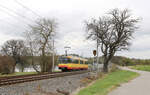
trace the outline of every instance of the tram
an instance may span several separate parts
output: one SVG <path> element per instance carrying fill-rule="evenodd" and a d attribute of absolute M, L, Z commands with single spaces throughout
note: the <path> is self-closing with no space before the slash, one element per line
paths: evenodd
<path fill-rule="evenodd" d="M 63 70 L 61 71 L 65 71 L 80 70 L 87 70 L 88 68 L 88 63 L 87 62 L 88 60 L 84 58 L 72 56 L 63 56 L 59 57 L 59 64 L 58 65 L 59 69 Z"/>

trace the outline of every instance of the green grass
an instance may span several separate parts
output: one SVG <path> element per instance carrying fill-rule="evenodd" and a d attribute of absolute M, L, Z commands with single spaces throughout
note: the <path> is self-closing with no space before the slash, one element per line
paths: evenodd
<path fill-rule="evenodd" d="M 136 65 L 134 66 L 130 66 L 130 68 L 138 70 L 146 71 L 150 71 L 150 65 Z"/>
<path fill-rule="evenodd" d="M 112 72 L 110 73 L 103 78 L 101 79 L 96 80 L 96 82 L 90 86 L 81 90 L 77 95 L 107 95 L 107 93 L 113 89 L 118 86 L 122 83 L 127 82 L 132 79 L 138 76 L 139 74 L 134 72 L 122 70 L 118 70 L 114 72 Z"/>
<path fill-rule="evenodd" d="M 0 77 L 13 76 L 25 75 L 32 74 L 38 74 L 35 72 L 17 72 L 12 74 L 8 74 L 2 75 L 0 73 Z"/>

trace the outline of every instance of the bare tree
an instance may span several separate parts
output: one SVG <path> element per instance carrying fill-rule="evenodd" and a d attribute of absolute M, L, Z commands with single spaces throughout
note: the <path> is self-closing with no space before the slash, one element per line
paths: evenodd
<path fill-rule="evenodd" d="M 23 40 L 9 40 L 5 42 L 1 48 L 1 51 L 2 55 L 7 56 L 13 57 L 14 61 L 15 59 L 15 64 L 13 68 L 13 73 L 15 71 L 15 67 L 17 63 L 20 64 L 24 64 L 24 60 L 23 62 L 22 57 L 26 56 L 28 53 L 27 52 L 27 48 L 26 48 Z"/>
<path fill-rule="evenodd" d="M 37 56 L 41 59 L 40 62 L 41 73 L 42 72 L 46 72 L 51 70 L 51 65 L 53 64 L 50 64 L 50 60 L 49 60 L 48 56 L 51 56 L 52 52 L 52 44 L 51 46 L 52 41 L 52 37 L 54 37 L 57 26 L 57 22 L 56 24 L 55 20 L 51 19 L 47 19 L 43 18 L 44 19 L 40 19 L 36 21 L 34 25 L 30 25 L 30 30 L 25 34 L 27 34 L 26 38 L 27 37 L 30 50 L 32 58 L 32 64 L 34 68 L 37 72 L 39 72 L 37 68 L 36 70 L 36 64 L 34 60 L 34 57 Z"/>
<path fill-rule="evenodd" d="M 104 60 L 103 70 L 104 72 L 108 72 L 108 66 L 109 62 L 117 51 L 128 50 L 128 46 L 130 45 L 130 40 L 132 37 L 133 32 L 134 32 L 137 27 L 136 28 L 136 23 L 139 21 L 133 17 L 132 17 L 128 9 L 123 10 L 115 9 L 114 9 L 108 13 L 107 16 L 101 17 L 97 20 L 98 19 L 92 19 L 91 22 L 86 22 L 86 24 L 88 32 L 88 39 L 91 38 L 94 40 L 98 40 L 98 42 L 100 46 L 100 48 L 103 54 Z"/>

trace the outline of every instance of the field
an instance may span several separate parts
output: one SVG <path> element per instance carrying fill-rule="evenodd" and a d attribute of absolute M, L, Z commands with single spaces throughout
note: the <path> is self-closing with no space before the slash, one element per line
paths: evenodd
<path fill-rule="evenodd" d="M 77 95 L 107 95 L 107 93 L 113 89 L 118 86 L 122 83 L 127 82 L 132 79 L 138 76 L 140 74 L 138 74 L 134 72 L 122 70 L 117 70 L 117 71 L 110 73 L 103 78 L 101 79 L 95 80 L 97 81 L 90 86 L 81 90 Z"/>
<path fill-rule="evenodd" d="M 134 66 L 130 66 L 130 68 L 138 70 L 146 71 L 150 71 L 150 65 L 136 65 Z"/>

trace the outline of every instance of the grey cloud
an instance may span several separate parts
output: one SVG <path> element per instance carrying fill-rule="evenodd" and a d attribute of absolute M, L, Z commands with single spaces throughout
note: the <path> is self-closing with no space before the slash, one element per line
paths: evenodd
<path fill-rule="evenodd" d="M 150 38 L 150 27 L 149 29 L 150 21 L 149 22 L 150 17 L 148 11 L 150 7 L 149 5 L 150 1 L 146 0 L 94 0 L 43 0 L 22 0 L 20 1 L 28 7 L 32 9 L 43 17 L 56 19 L 58 23 L 58 28 L 57 32 L 58 34 L 55 39 L 56 43 L 55 43 L 58 54 L 63 54 L 64 52 L 64 45 L 69 45 L 65 42 L 69 40 L 69 42 L 72 48 L 69 53 L 77 53 L 86 56 L 92 56 L 92 55 L 91 51 L 96 48 L 95 43 L 91 41 L 86 41 L 85 38 L 85 30 L 84 21 L 94 17 L 96 18 L 103 15 L 111 9 L 114 8 L 128 8 L 131 10 L 132 14 L 138 17 L 142 17 L 143 20 L 139 23 L 140 28 L 136 31 L 134 35 L 134 39 L 132 41 L 132 45 L 130 48 L 130 52 L 123 52 L 117 53 L 117 54 L 125 56 L 136 57 L 143 57 L 147 58 L 148 52 L 150 48 L 149 41 L 150 41 L 149 36 Z M 5 23 L 1 21 L 0 22 L 0 36 L 3 40 L 0 41 L 1 45 L 6 39 L 22 37 L 22 33 L 28 29 L 26 22 L 30 24 L 30 21 L 24 19 L 20 17 L 18 17 L 18 21 L 16 18 L 7 16 L 6 14 L 1 11 L 1 17 L 3 21 L 7 20 L 15 26 L 10 26 Z M 34 20 L 35 20 L 39 17 L 36 16 L 31 12 L 23 8 L 17 4 L 12 0 L 2 0 L 4 1 L 0 1 L 4 5 L 5 5 L 10 8 L 13 9 L 24 16 Z M 102 55 L 101 51 L 99 55 Z M 6 37 L 1 37 L 4 36 Z"/>

